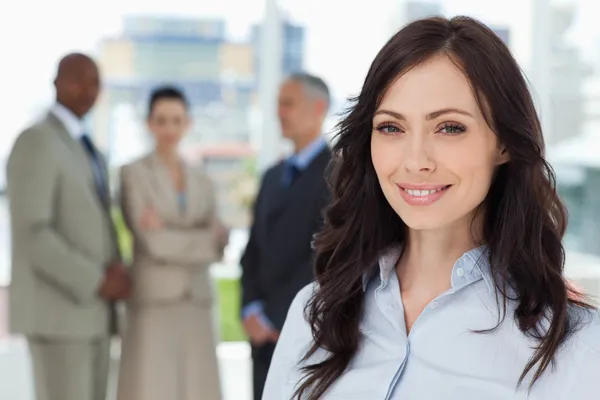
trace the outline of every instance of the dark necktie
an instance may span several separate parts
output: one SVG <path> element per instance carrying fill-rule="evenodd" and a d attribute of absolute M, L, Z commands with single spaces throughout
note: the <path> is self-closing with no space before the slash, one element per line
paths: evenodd
<path fill-rule="evenodd" d="M 295 164 L 290 162 L 286 165 L 285 174 L 285 184 L 288 188 L 289 187 L 294 183 L 301 174 L 302 171 Z"/>
<path fill-rule="evenodd" d="M 107 183 L 104 175 L 103 168 L 102 164 L 100 160 L 99 155 L 90 137 L 85 133 L 81 138 L 81 142 L 88 155 L 91 164 L 98 193 L 103 200 L 107 198 Z"/>
<path fill-rule="evenodd" d="M 83 134 L 80 139 L 90 161 L 98 194 L 103 201 L 108 201 L 107 192 L 107 182 L 104 173 L 104 169 L 98 152 L 91 139 L 87 134 Z M 118 334 L 119 330 L 118 318 L 115 301 L 108 302 L 109 312 L 109 333 L 114 335 Z"/>

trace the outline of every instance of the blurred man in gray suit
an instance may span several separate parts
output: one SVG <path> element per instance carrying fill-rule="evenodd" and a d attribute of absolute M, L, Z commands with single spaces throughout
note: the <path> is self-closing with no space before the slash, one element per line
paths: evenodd
<path fill-rule="evenodd" d="M 100 89 L 99 71 L 92 59 L 82 54 L 71 54 L 61 59 L 55 81 L 56 103 L 42 120 L 27 129 L 17 138 L 7 163 L 7 173 L 12 235 L 12 280 L 10 290 L 10 320 L 12 332 L 23 335 L 27 338 L 32 358 L 38 400 L 105 400 L 108 375 L 110 334 L 116 332 L 114 302 L 129 296 L 130 283 L 127 271 L 120 260 L 115 233 L 110 216 L 110 203 L 107 171 L 102 157 L 86 133 L 82 119 L 94 105 Z"/>

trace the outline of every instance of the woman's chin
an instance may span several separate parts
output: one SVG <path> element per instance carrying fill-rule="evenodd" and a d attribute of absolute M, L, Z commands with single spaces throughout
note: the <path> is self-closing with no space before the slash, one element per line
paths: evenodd
<path fill-rule="evenodd" d="M 423 213 L 423 212 L 408 212 L 399 214 L 403 221 L 410 230 L 421 231 L 438 231 L 448 227 L 448 226 L 452 224 L 453 219 L 447 217 L 449 215 L 438 215 L 438 213 L 430 212 Z"/>
<path fill-rule="evenodd" d="M 436 231 L 442 229 L 445 225 L 439 221 L 431 220 L 425 220 L 421 219 L 417 221 L 410 221 L 410 223 L 405 220 L 404 221 L 407 226 L 409 230 L 420 231 Z"/>

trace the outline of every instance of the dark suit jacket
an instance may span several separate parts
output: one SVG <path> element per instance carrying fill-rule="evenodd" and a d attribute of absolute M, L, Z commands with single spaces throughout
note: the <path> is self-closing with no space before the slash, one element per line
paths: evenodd
<path fill-rule="evenodd" d="M 313 280 L 313 252 L 311 246 L 314 234 L 320 230 L 323 221 L 322 212 L 330 197 L 325 178 L 327 167 L 331 158 L 331 150 L 326 147 L 313 160 L 290 187 L 285 187 L 282 182 L 285 167 L 285 163 L 281 162 L 268 170 L 264 175 L 254 208 L 254 220 L 247 246 L 241 260 L 242 272 L 242 308 L 257 299 L 263 302 L 265 315 L 273 324 L 276 329 L 281 330 L 290 305 L 297 292 Z"/>

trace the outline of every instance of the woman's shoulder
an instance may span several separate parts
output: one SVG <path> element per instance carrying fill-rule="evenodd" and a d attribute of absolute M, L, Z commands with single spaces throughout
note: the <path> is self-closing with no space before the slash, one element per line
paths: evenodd
<path fill-rule="evenodd" d="M 571 312 L 572 324 L 576 329 L 572 339 L 577 346 L 581 347 L 583 353 L 595 353 L 595 356 L 600 360 L 600 311 L 597 309 L 585 309 L 578 307 Z"/>
<path fill-rule="evenodd" d="M 311 327 L 308 321 L 307 308 L 312 298 L 318 287 L 317 283 L 311 283 L 306 286 L 297 293 L 289 309 L 278 343 L 278 347 L 289 356 L 293 358 L 298 357 L 298 361 L 305 353 L 312 342 L 313 337 Z"/>
<path fill-rule="evenodd" d="M 148 165 L 148 163 L 151 158 L 151 154 L 146 154 L 139 157 L 127 163 L 123 164 L 120 168 L 121 173 L 129 174 L 134 173 L 142 169 L 145 169 Z"/>
<path fill-rule="evenodd" d="M 207 172 L 204 166 L 200 165 L 195 165 L 186 163 L 186 167 L 191 173 L 194 178 L 198 181 L 202 183 L 210 186 L 214 186 L 214 182 L 210 176 Z"/>
<path fill-rule="evenodd" d="M 299 380 L 302 374 L 301 365 L 303 359 L 313 342 L 311 329 L 306 317 L 305 311 L 317 287 L 316 282 L 308 285 L 298 292 L 291 305 L 271 362 L 263 396 L 263 399 L 272 400 L 283 398 L 282 393 L 284 393 L 289 397 L 294 386 Z"/>
<path fill-rule="evenodd" d="M 291 304 L 285 323 L 287 329 L 299 335 L 304 335 L 308 334 L 311 339 L 312 335 L 307 319 L 306 310 L 314 294 L 318 288 L 318 283 L 310 283 L 298 292 Z"/>

